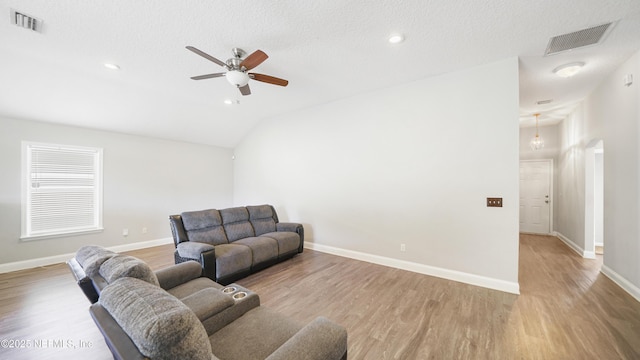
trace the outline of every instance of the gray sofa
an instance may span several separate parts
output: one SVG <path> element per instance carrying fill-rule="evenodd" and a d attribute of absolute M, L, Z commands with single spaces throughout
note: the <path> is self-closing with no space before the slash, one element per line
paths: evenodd
<path fill-rule="evenodd" d="M 200 264 L 191 261 L 182 263 L 154 272 L 142 261 L 133 257 L 113 253 L 98 247 L 84 247 L 77 252 L 75 261 L 97 289 L 98 301 L 90 306 L 90 313 L 101 332 L 115 359 L 219 359 L 223 360 L 246 359 L 304 359 L 315 360 L 347 358 L 347 334 L 343 327 L 321 316 L 305 326 L 261 306 L 259 296 L 255 293 L 236 284 L 222 286 L 203 276 Z"/>
<path fill-rule="evenodd" d="M 170 215 L 169 220 L 176 249 L 174 255 L 176 264 L 193 259 L 201 264 L 204 275 L 221 284 L 227 284 L 281 261 L 288 259 L 303 251 L 304 231 L 302 224 L 279 222 L 275 209 L 270 205 L 238 207 L 219 210 L 214 209 L 184 212 L 179 215 Z"/>

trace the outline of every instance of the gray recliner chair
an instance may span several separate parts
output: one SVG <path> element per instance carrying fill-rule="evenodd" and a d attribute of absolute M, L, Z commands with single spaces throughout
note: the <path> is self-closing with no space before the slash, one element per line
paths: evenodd
<path fill-rule="evenodd" d="M 347 333 L 343 327 L 325 318 L 319 317 L 307 325 L 303 325 L 263 307 L 256 306 L 214 333 L 209 335 L 192 310 L 179 300 L 160 288 L 141 280 L 133 278 L 122 278 L 105 287 L 98 302 L 90 306 L 90 313 L 116 359 L 140 359 L 241 360 L 258 359 L 281 360 L 332 360 L 347 359 Z M 215 300 L 219 308 L 233 307 L 240 292 L 232 292 L 224 299 Z"/>
<path fill-rule="evenodd" d="M 153 272 L 147 264 L 137 258 L 115 253 L 97 246 L 88 246 L 80 249 L 69 265 L 81 288 L 90 300 L 96 300 L 90 308 L 91 315 L 102 334 L 115 359 L 248 359 L 347 359 L 347 331 L 341 326 L 321 316 L 305 326 L 261 306 L 259 295 L 237 284 L 223 286 L 202 275 L 202 269 L 199 263 L 191 261 L 182 263 Z"/>

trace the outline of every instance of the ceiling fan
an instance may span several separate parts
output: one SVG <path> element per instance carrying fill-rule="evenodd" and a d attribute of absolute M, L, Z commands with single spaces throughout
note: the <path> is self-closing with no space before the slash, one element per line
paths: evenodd
<path fill-rule="evenodd" d="M 225 68 L 227 72 L 215 73 L 191 77 L 194 80 L 199 80 L 219 77 L 223 76 L 227 78 L 228 82 L 237 87 L 240 91 L 242 95 L 250 95 L 251 93 L 248 83 L 250 79 L 281 86 L 287 86 L 289 81 L 268 75 L 246 72 L 256 67 L 269 57 L 261 50 L 257 50 L 243 59 L 243 57 L 246 53 L 242 49 L 236 48 L 232 49 L 234 56 L 226 61 L 226 63 L 192 46 L 186 46 L 187 49 Z"/>

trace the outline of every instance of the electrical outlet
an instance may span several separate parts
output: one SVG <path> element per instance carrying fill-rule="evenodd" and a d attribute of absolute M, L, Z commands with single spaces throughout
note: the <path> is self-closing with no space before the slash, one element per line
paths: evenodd
<path fill-rule="evenodd" d="M 149 231 L 148 230 L 147 227 L 143 227 L 142 229 L 142 233 L 145 234 Z"/>
<path fill-rule="evenodd" d="M 400 245 L 400 250 L 401 252 L 405 252 L 406 250 L 406 246 L 404 243 Z"/>
<path fill-rule="evenodd" d="M 487 207 L 502 207 L 502 198 L 487 198 Z"/>
<path fill-rule="evenodd" d="M 122 235 L 125 237 L 129 235 L 128 229 L 126 228 L 124 228 L 122 232 Z"/>

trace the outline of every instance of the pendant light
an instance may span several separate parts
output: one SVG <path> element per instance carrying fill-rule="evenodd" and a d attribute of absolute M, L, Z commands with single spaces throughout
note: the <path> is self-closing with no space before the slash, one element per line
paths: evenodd
<path fill-rule="evenodd" d="M 543 138 L 539 136 L 538 127 L 538 116 L 541 114 L 533 114 L 536 118 L 536 134 L 534 138 L 530 141 L 530 146 L 532 150 L 539 150 L 543 148 L 544 146 L 544 142 Z"/>

